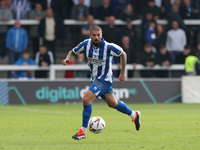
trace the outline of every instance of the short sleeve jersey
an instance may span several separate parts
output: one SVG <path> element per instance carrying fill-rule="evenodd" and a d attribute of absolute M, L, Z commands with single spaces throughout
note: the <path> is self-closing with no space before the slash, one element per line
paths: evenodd
<path fill-rule="evenodd" d="M 122 54 L 123 50 L 121 47 L 113 43 L 109 43 L 102 39 L 102 41 L 99 47 L 93 47 L 91 39 L 86 39 L 77 46 L 71 50 L 76 54 L 85 53 L 87 58 L 89 67 L 90 67 L 91 79 L 92 82 L 96 79 L 113 82 L 112 63 L 113 56 L 117 56 L 118 57 Z"/>

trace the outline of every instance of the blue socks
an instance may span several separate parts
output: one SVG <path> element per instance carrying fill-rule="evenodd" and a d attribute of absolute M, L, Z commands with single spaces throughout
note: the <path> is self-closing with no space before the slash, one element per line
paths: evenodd
<path fill-rule="evenodd" d="M 114 108 L 116 109 L 120 112 L 121 112 L 130 116 L 132 114 L 132 110 L 124 103 L 122 101 L 118 100 L 118 105 Z"/>
<path fill-rule="evenodd" d="M 90 105 L 83 105 L 82 120 L 82 127 L 86 128 L 88 127 L 88 123 L 92 112 L 92 104 L 88 104 Z M 118 100 L 118 105 L 114 108 L 116 109 L 120 112 L 121 112 L 130 116 L 131 115 L 133 111 L 124 103 L 122 101 Z"/>
<path fill-rule="evenodd" d="M 88 124 L 92 111 L 92 104 L 88 104 L 90 105 L 83 105 L 82 119 L 82 127 L 83 127 L 87 128 Z"/>

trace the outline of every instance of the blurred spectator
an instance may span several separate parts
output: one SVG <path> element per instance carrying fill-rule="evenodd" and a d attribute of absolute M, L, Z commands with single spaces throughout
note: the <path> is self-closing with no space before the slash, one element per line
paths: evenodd
<path fill-rule="evenodd" d="M 110 0 L 103 0 L 102 5 L 98 6 L 96 9 L 95 14 L 95 18 L 98 19 L 102 20 L 103 21 L 108 21 L 109 16 L 114 15 L 113 7 L 110 2 Z"/>
<path fill-rule="evenodd" d="M 154 22 L 152 21 L 156 22 L 155 21 L 153 18 L 153 17 L 152 13 L 146 13 L 144 18 L 142 19 L 141 28 L 141 32 L 142 30 L 141 35 L 141 40 L 144 44 L 144 35 L 146 30 L 149 26 L 150 22 Z"/>
<path fill-rule="evenodd" d="M 38 3 L 42 4 L 40 2 L 43 0 L 29 0 L 31 4 L 31 9 L 33 10 L 34 9 L 36 4 Z"/>
<path fill-rule="evenodd" d="M 160 17 L 160 8 L 155 5 L 155 1 L 153 0 L 148 0 L 148 2 L 146 6 L 145 4 L 142 10 L 142 15 L 145 16 L 147 12 L 148 14 L 149 12 L 153 14 L 153 18 L 156 20 L 158 20 Z"/>
<path fill-rule="evenodd" d="M 79 4 L 73 6 L 72 8 L 71 15 L 71 19 L 74 19 L 78 21 L 86 21 L 87 17 L 89 14 L 89 9 L 88 7 L 84 5 L 84 0 L 79 0 Z M 79 43 L 81 40 L 80 34 L 81 30 L 81 26 L 79 25 L 74 25 L 76 26 L 72 26 L 71 29 L 73 41 L 73 43 Z M 73 46 L 75 46 L 74 44 Z"/>
<path fill-rule="evenodd" d="M 12 10 L 14 18 L 19 20 L 22 19 L 27 19 L 28 12 L 31 10 L 31 5 L 29 1 L 30 0 L 12 0 L 12 5 L 11 3 L 10 9 Z"/>
<path fill-rule="evenodd" d="M 122 37 L 121 44 L 122 42 L 121 46 L 126 53 L 127 55 L 127 64 L 132 64 L 133 66 L 133 68 L 135 68 L 137 60 L 137 55 L 136 51 L 132 46 L 131 48 L 130 40 L 129 36 L 125 35 Z M 119 69 L 115 71 L 114 70 L 115 77 L 118 77 L 120 73 L 121 64 L 120 63 L 120 58 L 118 57 L 114 57 L 114 63 L 117 64 Z M 128 70 L 128 78 L 132 78 L 133 76 L 134 71 L 132 70 Z"/>
<path fill-rule="evenodd" d="M 197 17 L 199 14 L 199 10 L 194 7 L 191 6 L 191 1 L 189 0 L 183 0 L 183 5 L 182 5 L 180 13 L 181 13 L 182 19 L 197 19 Z M 194 25 L 191 25 L 186 27 L 190 28 L 188 29 L 190 30 L 186 32 L 187 36 L 187 43 L 190 44 L 195 47 L 197 46 L 198 38 L 198 32 L 199 30 L 198 26 Z"/>
<path fill-rule="evenodd" d="M 98 8 L 101 4 L 102 6 L 103 1 L 102 3 L 103 0 L 91 0 L 90 13 L 90 15 L 91 13 L 94 17 L 96 12 L 97 6 Z M 96 17 L 95 16 L 95 18 L 96 18 Z"/>
<path fill-rule="evenodd" d="M 73 4 L 72 0 L 66 0 L 68 1 L 64 0 L 66 4 L 66 19 L 71 19 L 71 12 L 73 5 Z"/>
<path fill-rule="evenodd" d="M 33 56 L 35 57 L 36 52 L 39 50 L 39 38 L 38 29 L 38 25 L 32 25 L 30 28 L 30 36 L 32 40 Z M 34 19 L 39 21 L 45 16 L 45 12 L 42 9 L 42 8 L 41 4 L 37 3 L 35 6 L 35 10 L 30 11 L 29 15 L 29 19 Z"/>
<path fill-rule="evenodd" d="M 66 13 L 67 7 L 67 3 L 68 5 L 70 0 L 65 1 L 67 0 L 41 0 L 40 2 L 44 10 L 46 10 L 48 8 L 52 8 L 54 13 L 56 17 L 64 19 L 64 17 L 65 19 L 67 14 Z"/>
<path fill-rule="evenodd" d="M 159 24 L 156 26 L 156 38 L 153 44 L 156 48 L 158 51 L 161 45 L 165 45 L 166 43 L 166 39 L 167 35 L 166 34 L 165 27 L 163 25 Z"/>
<path fill-rule="evenodd" d="M 84 5 L 84 0 L 79 0 L 79 4 L 73 6 L 71 14 L 71 19 L 74 19 L 80 21 L 85 21 L 87 17 L 89 14 L 89 8 L 88 7 Z"/>
<path fill-rule="evenodd" d="M 103 28 L 104 37 L 106 41 L 113 43 L 120 43 L 120 39 L 121 41 L 120 37 L 121 37 L 120 33 L 121 33 L 119 28 L 115 25 L 115 18 L 114 16 L 110 16 L 108 20 L 108 25 Z"/>
<path fill-rule="evenodd" d="M 119 15 L 121 12 L 122 14 L 122 12 L 125 8 L 127 4 L 131 4 L 131 0 L 111 0 L 111 2 L 113 6 L 114 14 L 117 19 Z"/>
<path fill-rule="evenodd" d="M 20 57 L 21 59 L 22 53 L 25 49 L 26 50 L 28 42 L 28 38 L 26 30 L 22 28 L 19 20 L 16 20 L 15 23 L 14 27 L 10 28 L 8 31 L 6 39 L 6 47 L 8 48 L 9 52 L 9 64 L 14 64 L 14 62 L 16 62 Z"/>
<path fill-rule="evenodd" d="M 161 45 L 156 55 L 156 64 L 159 64 L 161 66 L 165 66 L 169 67 L 172 63 L 172 59 L 171 54 L 167 51 L 166 46 L 162 45 Z M 156 77 L 159 77 L 164 78 L 168 77 L 168 72 L 169 74 L 168 70 L 157 70 L 159 71 L 155 71 Z"/>
<path fill-rule="evenodd" d="M 104 0 L 91 0 L 91 5 L 95 6 L 93 7 L 97 7 L 101 5 L 102 5 L 103 1 Z"/>
<path fill-rule="evenodd" d="M 132 20 L 130 21 L 137 19 L 137 18 L 136 14 L 135 14 L 131 4 L 127 4 L 124 10 L 125 11 L 121 11 L 123 12 L 119 15 L 119 19 L 124 20 L 122 21 Z"/>
<path fill-rule="evenodd" d="M 168 13 L 171 9 L 171 0 L 166 0 L 164 1 L 162 0 L 160 8 L 157 4 L 155 5 L 158 6 L 160 9 L 160 19 L 163 19 L 167 17 L 165 17 L 166 15 L 166 11 L 168 8 Z M 154 2 L 156 3 L 156 1 Z"/>
<path fill-rule="evenodd" d="M 46 67 L 52 65 L 50 64 L 54 64 L 54 59 L 53 55 L 51 51 L 48 51 L 46 46 L 42 45 L 43 46 L 40 46 L 39 50 L 36 54 L 35 59 L 36 64 L 39 66 L 44 67 L 42 66 Z M 48 72 L 47 70 L 43 70 L 41 71 L 36 71 L 35 73 L 35 77 L 38 78 L 47 78 L 48 76 Z"/>
<path fill-rule="evenodd" d="M 89 8 L 91 5 L 91 0 L 82 0 L 80 3 L 80 0 L 73 0 L 74 5 L 80 5 L 78 4 L 83 3 L 83 5 L 84 5 Z M 82 3 L 82 1 L 83 1 L 83 2 Z"/>
<path fill-rule="evenodd" d="M 144 37 L 145 35 L 145 43 L 149 43 L 153 44 L 156 38 L 156 30 L 155 32 L 156 23 L 154 22 L 150 22 L 149 26 L 146 30 L 145 33 Z"/>
<path fill-rule="evenodd" d="M 199 56 L 200 51 L 199 53 L 199 51 L 195 49 L 196 50 L 192 50 L 190 55 L 186 57 L 185 62 L 185 71 L 187 75 L 200 75 L 200 63 L 198 58 Z"/>
<path fill-rule="evenodd" d="M 72 3 L 71 1 L 71 5 L 69 5 L 71 0 L 66 0 L 68 1 L 64 0 L 56 0 L 55 3 L 56 1 L 55 8 L 53 9 L 55 13 L 55 17 L 62 19 L 65 19 L 66 18 L 68 14 L 66 14 L 70 12 L 66 10 L 71 9 L 72 5 Z"/>
<path fill-rule="evenodd" d="M 65 78 L 74 78 L 75 76 L 75 71 L 71 70 L 69 70 L 65 71 L 64 79 Z M 76 60 L 74 56 L 69 63 L 66 65 L 75 65 L 76 64 Z"/>
<path fill-rule="evenodd" d="M 145 5 L 145 1 L 147 0 L 132 0 L 132 5 L 135 13 L 139 16 L 142 14 L 142 7 Z"/>
<path fill-rule="evenodd" d="M 172 24 L 172 29 L 170 29 L 167 33 L 167 37 L 166 46 L 168 51 L 169 49 L 169 51 L 172 55 L 173 64 L 175 62 L 177 61 L 175 60 L 177 55 L 184 50 L 184 46 L 187 44 L 186 41 L 186 36 L 185 31 L 179 28 L 179 25 L 177 21 L 173 21 Z"/>
<path fill-rule="evenodd" d="M 177 22 L 178 20 L 179 26 L 180 28 L 186 30 L 186 27 L 181 16 L 179 12 L 179 5 L 175 3 L 174 3 L 171 8 L 167 13 L 166 11 L 166 15 L 168 22 L 168 24 L 171 25 L 172 21 L 176 20 Z"/>
<path fill-rule="evenodd" d="M 185 59 L 191 52 L 191 47 L 188 45 L 187 44 L 184 48 L 184 51 L 178 54 L 180 55 L 177 55 L 176 60 L 176 64 L 185 64 Z M 172 76 L 176 78 L 180 78 L 181 76 L 185 75 L 185 71 L 179 70 L 175 71 L 172 71 Z"/>
<path fill-rule="evenodd" d="M 79 53 L 81 54 L 77 55 L 76 64 L 79 65 L 86 65 L 87 63 L 85 58 L 85 54 L 83 53 Z M 78 70 L 76 71 L 75 72 L 75 77 L 78 78 L 87 78 L 88 76 L 88 71 Z"/>
<path fill-rule="evenodd" d="M 172 4 L 176 4 L 180 6 L 182 2 L 182 0 L 172 0 L 172 2 L 171 0 Z"/>
<path fill-rule="evenodd" d="M 191 6 L 195 8 L 196 13 L 198 13 L 200 9 L 200 1 L 198 0 L 191 0 Z"/>
<path fill-rule="evenodd" d="M 184 64 L 185 62 L 185 58 L 190 54 L 191 50 L 191 49 L 190 45 L 186 45 L 184 48 L 184 51 L 178 54 L 180 55 L 177 55 L 176 60 L 176 64 Z"/>
<path fill-rule="evenodd" d="M 135 68 L 137 60 L 137 56 L 136 51 L 133 47 L 132 48 L 130 44 L 130 40 L 129 36 L 123 36 L 122 39 L 122 47 L 125 52 L 126 52 L 127 56 L 127 64 L 132 64 L 133 66 L 133 68 Z M 128 73 L 128 78 L 132 78 L 133 76 L 134 71 L 133 70 L 129 70 Z"/>
<path fill-rule="evenodd" d="M 126 26 L 124 26 L 123 31 L 123 35 L 125 35 L 129 36 L 130 40 L 130 46 L 136 48 L 138 45 L 138 41 L 139 43 L 138 39 L 135 29 L 130 20 L 129 19 L 126 23 Z"/>
<path fill-rule="evenodd" d="M 87 25 L 83 25 L 81 30 L 82 40 L 90 38 L 89 35 L 89 31 L 91 26 L 94 25 L 94 19 L 93 15 L 88 15 L 87 20 Z"/>
<path fill-rule="evenodd" d="M 183 18 L 187 18 L 190 19 L 191 17 L 195 19 L 197 16 L 199 12 L 200 2 L 197 0 L 183 0 L 183 2 L 180 9 L 180 12 Z"/>
<path fill-rule="evenodd" d="M 61 38 L 61 40 L 63 40 L 65 35 L 64 30 L 64 24 L 63 20 L 60 19 L 53 16 L 53 10 L 50 8 L 49 7 L 46 11 L 46 16 L 40 21 L 39 28 L 39 34 L 43 39 L 43 44 L 46 45 L 48 50 L 52 51 L 55 60 L 56 56 L 56 40 L 57 38 Z"/>
<path fill-rule="evenodd" d="M 30 54 L 29 53 L 25 51 L 24 53 L 23 51 L 22 57 L 18 59 L 15 63 L 15 65 L 36 65 L 36 64 L 33 59 L 30 58 Z M 33 78 L 33 77 L 30 73 L 32 72 L 28 71 L 20 71 L 14 72 L 13 70 L 12 74 L 14 78 Z"/>
<path fill-rule="evenodd" d="M 6 48 L 6 35 L 8 28 L 8 26 L 4 25 L 0 25 L 0 40 L 1 38 L 0 43 L 0 56 L 1 58 L 5 57 L 6 53 L 7 53 Z M 4 22 L 11 21 L 9 20 L 13 19 L 12 13 L 8 8 L 7 10 L 5 0 L 1 0 L 3 1 L 0 1 L 0 21 Z"/>
<path fill-rule="evenodd" d="M 146 43 L 144 46 L 144 50 L 141 55 L 141 64 L 143 64 L 145 66 L 149 67 L 153 67 L 155 64 L 156 59 L 156 55 L 152 50 L 152 45 L 150 43 Z M 141 77 L 154 77 L 155 75 L 155 74 L 154 70 L 150 70 L 146 69 L 148 70 L 143 70 L 139 73 L 141 73 Z"/>
<path fill-rule="evenodd" d="M 180 12 L 180 9 L 179 9 L 182 4 L 182 0 L 166 0 L 162 2 L 165 7 L 165 10 L 164 11 L 166 15 L 172 10 L 172 5 L 177 5 L 178 7 L 178 12 Z"/>
<path fill-rule="evenodd" d="M 52 8 L 54 11 L 56 2 L 57 1 L 59 0 L 40 0 L 40 4 L 41 4 L 43 9 L 45 10 L 49 8 Z"/>
<path fill-rule="evenodd" d="M 162 0 L 155 0 L 155 5 L 160 8 L 161 8 L 162 4 Z"/>

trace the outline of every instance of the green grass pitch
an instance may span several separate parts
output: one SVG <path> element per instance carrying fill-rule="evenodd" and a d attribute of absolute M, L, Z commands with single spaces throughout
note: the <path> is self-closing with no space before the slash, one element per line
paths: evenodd
<path fill-rule="evenodd" d="M 89 131 L 87 133 L 87 138 L 79 141 L 72 140 L 71 136 L 77 132 L 81 125 L 82 104 L 74 105 L 28 105 L 24 106 L 20 105 L 0 106 L 0 150 L 91 150 L 125 150 L 129 149 L 134 150 L 200 150 L 200 104 L 176 104 L 178 103 L 170 104 L 128 104 L 128 106 L 134 110 L 140 110 L 142 114 L 142 126 L 140 131 L 136 131 L 134 124 L 131 123 L 131 119 L 127 116 L 118 112 L 115 110 L 107 107 L 107 105 L 103 103 L 104 104 L 93 104 L 93 111 L 92 116 L 100 116 L 106 121 L 106 129 L 101 134 L 94 134 Z"/>

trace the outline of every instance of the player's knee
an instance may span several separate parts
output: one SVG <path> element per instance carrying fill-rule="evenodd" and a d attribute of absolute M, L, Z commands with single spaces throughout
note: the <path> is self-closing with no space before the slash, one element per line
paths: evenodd
<path fill-rule="evenodd" d="M 113 108 L 117 107 L 117 103 L 108 103 L 108 106 L 112 108 Z"/>
<path fill-rule="evenodd" d="M 84 105 L 88 105 L 92 103 L 91 102 L 90 100 L 87 96 L 83 96 L 82 101 Z"/>

